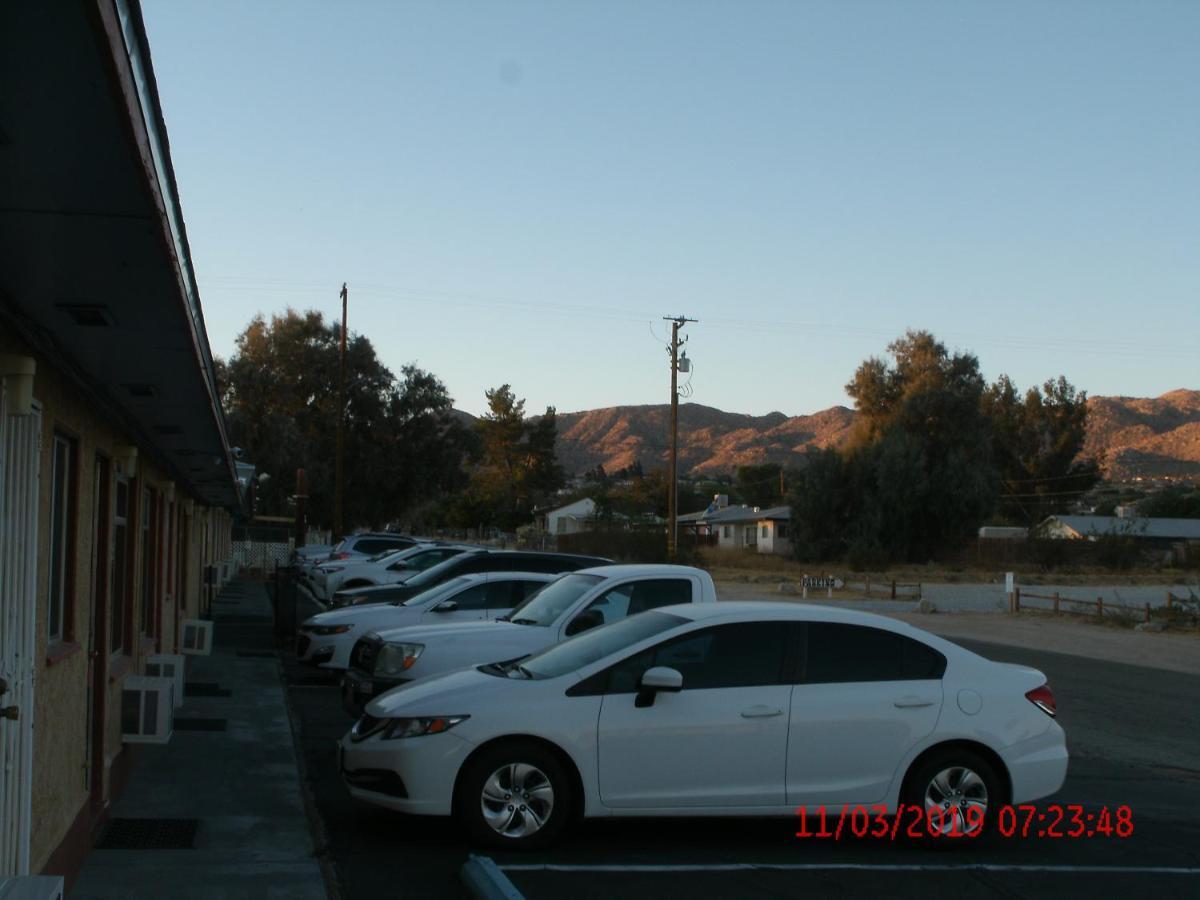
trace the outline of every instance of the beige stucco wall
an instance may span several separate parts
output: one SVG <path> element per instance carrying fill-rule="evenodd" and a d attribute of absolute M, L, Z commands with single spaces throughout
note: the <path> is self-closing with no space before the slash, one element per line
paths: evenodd
<path fill-rule="evenodd" d="M 31 853 L 31 870 L 40 872 L 88 800 L 86 753 L 89 723 L 89 636 L 92 624 L 92 574 L 95 462 L 98 451 L 113 460 L 118 447 L 132 442 L 101 417 L 69 381 L 7 330 L 0 326 L 0 351 L 33 356 L 37 361 L 33 398 L 42 406 L 41 464 L 39 482 L 36 651 Z M 65 601 L 72 626 L 64 641 L 51 645 L 48 639 L 53 441 L 56 431 L 75 441 L 76 503 L 73 525 L 74 578 Z M 110 797 L 108 769 L 122 748 L 119 719 L 121 686 L 125 676 L 143 671 L 145 655 L 158 651 L 152 639 L 141 638 L 142 559 L 140 553 L 140 522 L 130 522 L 129 545 L 134 556 L 132 592 L 133 646 L 126 648 L 125 661 L 110 657 L 108 682 L 104 750 L 93 754 L 96 762 L 105 766 L 105 797 Z M 185 588 L 188 616 L 200 613 L 199 587 L 204 565 L 213 560 L 200 554 L 204 526 L 227 534 L 228 512 L 195 506 L 188 538 L 188 583 Z M 176 646 L 176 617 L 173 604 L 164 602 L 164 597 L 176 593 L 164 565 L 163 577 L 155 592 L 162 618 L 162 652 L 171 652 Z M 137 482 L 131 482 L 130 505 L 139 504 L 143 488 L 150 485 L 162 496 L 169 493 L 170 479 L 142 456 L 137 462 Z M 97 652 L 108 653 L 108 628 L 95 637 Z M 116 489 L 112 489 L 104 515 L 111 524 Z M 175 488 L 175 502 L 180 513 L 186 505 L 183 490 Z M 150 542 L 150 552 L 157 551 L 157 542 Z M 163 503 L 163 520 L 170 508 Z M 222 545 L 209 543 L 215 552 Z"/>

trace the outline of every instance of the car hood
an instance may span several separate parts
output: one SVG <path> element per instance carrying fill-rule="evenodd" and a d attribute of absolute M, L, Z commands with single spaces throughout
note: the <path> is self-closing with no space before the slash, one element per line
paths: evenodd
<path fill-rule="evenodd" d="M 516 686 L 516 681 L 505 677 L 483 674 L 474 665 L 420 679 L 391 689 L 370 701 L 365 708 L 366 714 L 378 718 L 404 716 L 472 714 L 481 704 L 496 703 L 496 695 L 502 694 Z"/>
<path fill-rule="evenodd" d="M 396 627 L 400 626 L 406 618 L 410 618 L 415 611 L 407 608 L 390 606 L 387 602 L 344 607 L 319 613 L 304 621 L 301 626 L 324 626 L 346 624 L 355 624 L 368 621 L 380 623 L 380 627 L 394 627 L 387 624 L 390 619 L 395 619 Z"/>
<path fill-rule="evenodd" d="M 486 621 L 460 622 L 385 629 L 375 629 L 375 633 L 385 641 L 400 639 L 411 642 L 423 642 L 453 638 L 499 640 L 503 641 L 514 640 L 520 642 L 527 635 L 533 634 L 539 637 L 538 644 L 546 643 L 546 636 L 553 634 L 551 629 L 538 626 L 517 625 L 512 622 L 494 621 Z"/>

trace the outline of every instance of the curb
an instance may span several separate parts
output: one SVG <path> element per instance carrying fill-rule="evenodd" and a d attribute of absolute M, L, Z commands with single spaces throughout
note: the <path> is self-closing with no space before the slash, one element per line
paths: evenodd
<path fill-rule="evenodd" d="M 524 900 L 523 896 L 490 857 L 470 854 L 460 871 L 460 878 L 472 896 L 478 900 Z"/>

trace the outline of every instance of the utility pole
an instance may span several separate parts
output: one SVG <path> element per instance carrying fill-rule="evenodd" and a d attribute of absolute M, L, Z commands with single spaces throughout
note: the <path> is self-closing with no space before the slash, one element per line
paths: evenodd
<path fill-rule="evenodd" d="M 679 329 L 689 322 L 694 323 L 699 321 L 682 316 L 662 318 L 671 322 L 672 332 L 669 350 L 671 361 L 671 440 L 669 475 L 667 551 L 669 560 L 675 561 L 677 553 L 677 469 L 678 447 L 678 391 L 679 349 L 686 340 L 679 341 Z"/>
<path fill-rule="evenodd" d="M 340 293 L 342 306 L 339 367 L 338 408 L 335 460 L 335 490 L 333 540 L 336 544 L 343 536 L 344 448 L 345 390 L 346 368 L 347 320 L 348 290 L 345 282 Z"/>

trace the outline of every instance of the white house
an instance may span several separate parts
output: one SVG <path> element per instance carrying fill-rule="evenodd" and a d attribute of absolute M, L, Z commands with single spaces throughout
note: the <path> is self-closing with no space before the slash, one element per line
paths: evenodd
<path fill-rule="evenodd" d="M 577 533 L 583 531 L 589 530 L 595 515 L 595 502 L 590 498 L 584 498 L 570 504 L 557 508 L 546 513 L 546 531 L 552 535 Z"/>
<path fill-rule="evenodd" d="M 744 549 L 766 554 L 785 555 L 790 553 L 792 548 L 789 532 L 790 524 L 790 507 L 782 506 L 765 509 L 743 505 L 737 506 L 721 505 L 725 495 L 718 495 L 707 510 L 678 517 L 680 524 L 700 534 L 717 534 L 717 546 L 723 549 Z"/>

